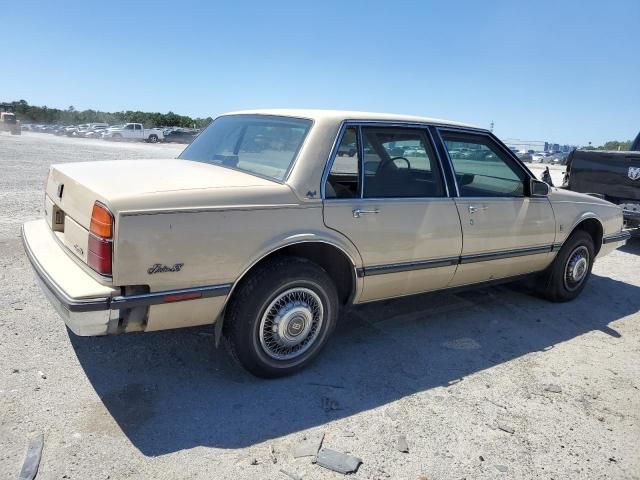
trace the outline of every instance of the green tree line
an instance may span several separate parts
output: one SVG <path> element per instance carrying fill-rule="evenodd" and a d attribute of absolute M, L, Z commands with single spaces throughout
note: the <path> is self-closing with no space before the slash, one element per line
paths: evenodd
<path fill-rule="evenodd" d="M 71 106 L 65 110 L 43 106 L 30 105 L 24 100 L 6 102 L 2 105 L 12 107 L 18 119 L 24 123 L 74 125 L 92 123 L 107 123 L 111 125 L 132 122 L 144 124 L 145 128 L 172 126 L 191 128 L 204 128 L 212 121 L 212 117 L 202 118 L 194 118 L 170 112 L 166 113 L 134 111 L 106 112 L 89 109 L 80 111 Z"/>
<path fill-rule="evenodd" d="M 630 149 L 632 142 L 631 140 L 621 141 L 615 140 L 605 142 L 603 145 L 595 147 L 591 145 L 581 147 L 582 150 L 596 150 L 619 151 L 617 150 L 623 151 L 627 151 Z"/>

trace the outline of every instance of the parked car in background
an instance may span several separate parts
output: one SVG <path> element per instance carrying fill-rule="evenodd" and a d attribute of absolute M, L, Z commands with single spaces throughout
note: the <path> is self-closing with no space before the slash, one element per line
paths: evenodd
<path fill-rule="evenodd" d="M 77 130 L 76 132 L 76 136 L 86 138 L 98 138 L 101 136 L 98 134 L 110 127 L 105 123 L 90 123 L 86 128 Z"/>
<path fill-rule="evenodd" d="M 548 163 L 548 157 L 551 155 L 547 152 L 535 152 L 532 154 L 531 161 L 533 163 Z"/>
<path fill-rule="evenodd" d="M 108 126 L 108 125 L 104 126 L 97 126 L 93 127 L 90 131 L 86 132 L 84 136 L 86 138 L 102 138 L 102 134 L 107 130 Z"/>
<path fill-rule="evenodd" d="M 519 150 L 516 154 L 520 160 L 524 162 L 531 163 L 532 161 L 532 157 L 533 151 L 531 150 Z"/>
<path fill-rule="evenodd" d="M 82 131 L 88 129 L 89 125 L 87 124 L 79 124 L 81 125 L 73 126 L 71 127 L 66 129 L 65 134 L 67 136 L 77 136 L 79 131 Z"/>
<path fill-rule="evenodd" d="M 124 140 L 141 140 L 151 143 L 155 143 L 163 139 L 164 137 L 162 130 L 158 128 L 145 129 L 141 123 L 127 123 L 122 126 L 116 126 L 108 128 L 103 134 L 102 137 L 107 140 L 119 141 Z"/>
<path fill-rule="evenodd" d="M 181 143 L 188 144 L 192 142 L 194 138 L 198 135 L 200 131 L 196 129 L 182 128 L 169 128 L 163 130 L 164 142 L 171 143 Z"/>
<path fill-rule="evenodd" d="M 22 131 L 20 122 L 12 111 L 0 111 L 0 131 L 10 132 L 13 135 L 21 135 Z"/>
<path fill-rule="evenodd" d="M 548 157 L 548 161 L 547 163 L 558 165 L 565 165 L 566 163 L 567 158 L 569 154 L 568 152 L 557 152 L 552 154 Z"/>
<path fill-rule="evenodd" d="M 542 293 L 551 301 L 571 301 L 583 290 L 595 259 L 625 243 L 621 209 L 605 200 L 551 187 L 537 179 L 490 131 L 458 123 L 419 117 L 355 112 L 304 110 L 255 110 L 220 116 L 185 149 L 178 159 L 84 162 L 51 166 L 46 182 L 43 219 L 24 223 L 22 234 L 25 249 L 44 289 L 70 329 L 78 335 L 101 335 L 215 324 L 216 339 L 224 338 L 234 358 L 255 375 L 275 378 L 305 367 L 323 348 L 335 327 L 341 307 L 443 289 L 536 275 Z M 413 145 L 421 150 L 420 156 L 395 156 L 399 145 Z M 369 145 L 350 157 L 337 155 L 355 145 Z M 464 150 L 491 152 L 485 155 L 462 156 Z"/>
<path fill-rule="evenodd" d="M 621 151 L 575 150 L 568 155 L 567 166 L 563 185 L 566 189 L 578 192 L 596 194 L 613 203 L 619 205 L 623 212 L 624 220 L 629 228 L 640 228 L 640 132 L 632 144 L 629 151 Z"/>
<path fill-rule="evenodd" d="M 347 156 L 352 157 L 356 154 L 357 148 L 355 143 L 349 143 L 345 145 L 344 145 L 338 150 L 337 155 L 340 156 Z"/>

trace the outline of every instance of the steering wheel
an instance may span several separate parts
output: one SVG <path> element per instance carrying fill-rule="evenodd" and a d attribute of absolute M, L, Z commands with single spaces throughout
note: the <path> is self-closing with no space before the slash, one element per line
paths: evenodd
<path fill-rule="evenodd" d="M 388 160 L 383 161 L 380 165 L 379 170 L 382 171 L 386 168 L 396 160 L 403 160 L 407 165 L 408 170 L 411 170 L 411 165 L 408 159 L 404 157 L 400 156 L 396 156 L 398 157 L 393 157 L 388 159 Z"/>

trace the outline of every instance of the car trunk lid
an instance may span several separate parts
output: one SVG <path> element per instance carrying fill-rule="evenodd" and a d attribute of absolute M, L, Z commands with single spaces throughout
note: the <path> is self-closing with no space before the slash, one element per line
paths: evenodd
<path fill-rule="evenodd" d="M 226 168 L 192 161 L 166 159 L 168 160 L 144 160 L 87 162 L 52 165 L 46 184 L 45 213 L 49 226 L 74 255 L 86 263 L 87 257 L 92 210 L 96 202 L 102 203 L 117 216 L 117 205 L 125 205 L 138 198 L 145 196 L 187 190 L 274 185 L 271 181 Z"/>

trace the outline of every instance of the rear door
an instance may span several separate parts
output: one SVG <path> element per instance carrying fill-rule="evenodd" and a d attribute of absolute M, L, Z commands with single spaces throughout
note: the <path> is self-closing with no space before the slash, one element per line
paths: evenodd
<path fill-rule="evenodd" d="M 359 273 L 363 278 L 364 289 L 358 301 L 367 301 L 428 291 L 445 287 L 453 277 L 462 247 L 460 224 L 454 200 L 449 196 L 443 179 L 441 166 L 432 145 L 427 129 L 368 124 L 364 125 L 347 125 L 334 153 L 324 186 L 324 219 L 326 225 L 348 237 L 358 248 L 365 266 Z"/>
<path fill-rule="evenodd" d="M 463 233 L 463 245 L 460 263 L 451 286 L 457 286 L 508 277 L 544 269 L 552 258 L 551 250 L 555 237 L 555 219 L 550 202 L 547 197 L 532 197 L 525 195 L 525 184 L 529 177 L 525 169 L 507 153 L 505 149 L 488 134 L 442 129 L 438 129 L 455 175 L 458 196 L 456 202 Z"/>

